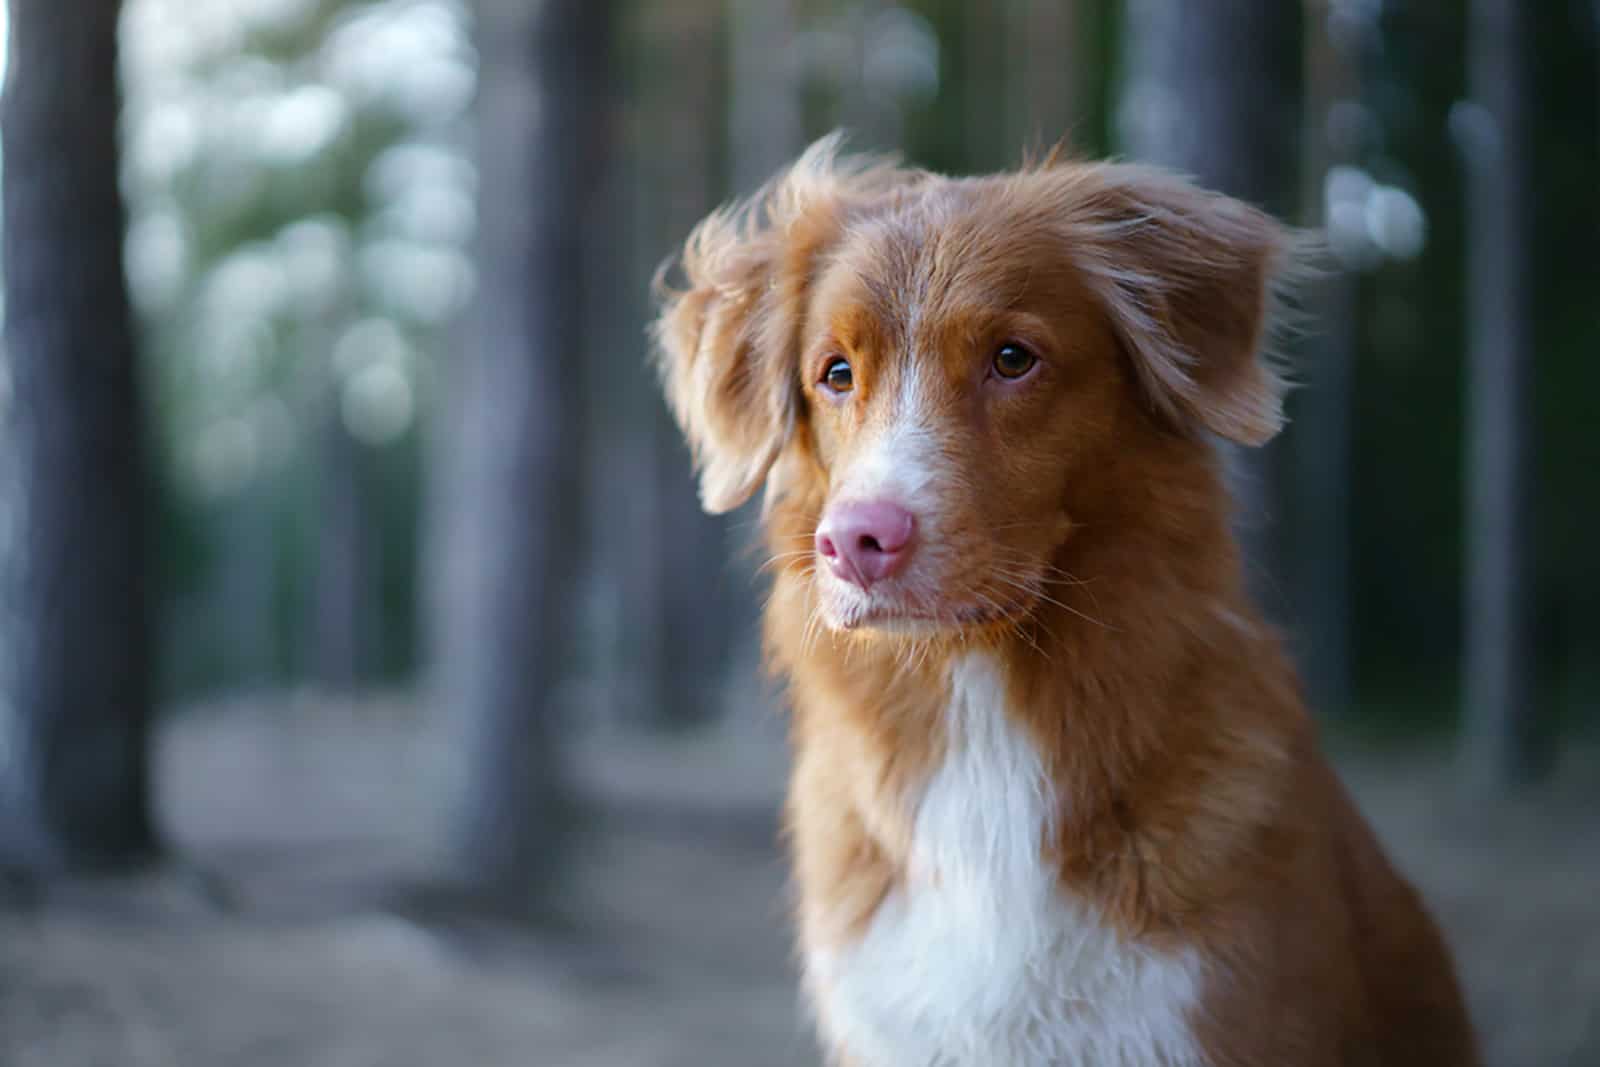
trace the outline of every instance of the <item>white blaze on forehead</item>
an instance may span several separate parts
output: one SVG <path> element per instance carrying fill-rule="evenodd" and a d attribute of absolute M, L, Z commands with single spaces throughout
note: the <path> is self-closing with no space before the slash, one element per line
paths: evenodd
<path fill-rule="evenodd" d="M 935 403 L 937 365 L 931 366 L 913 353 L 903 362 L 891 393 L 884 400 L 884 407 L 870 416 L 864 431 L 868 436 L 844 470 L 839 470 L 834 495 L 836 500 L 886 499 L 907 508 L 921 519 L 936 507 L 936 485 L 945 467 L 938 412 Z"/>

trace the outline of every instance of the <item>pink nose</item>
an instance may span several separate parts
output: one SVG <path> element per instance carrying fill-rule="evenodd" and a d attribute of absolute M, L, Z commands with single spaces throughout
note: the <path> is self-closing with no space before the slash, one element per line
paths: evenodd
<path fill-rule="evenodd" d="M 897 505 L 881 499 L 836 504 L 828 509 L 815 534 L 815 549 L 837 576 L 864 589 L 895 574 L 904 564 L 909 554 L 915 523 L 912 513 Z"/>

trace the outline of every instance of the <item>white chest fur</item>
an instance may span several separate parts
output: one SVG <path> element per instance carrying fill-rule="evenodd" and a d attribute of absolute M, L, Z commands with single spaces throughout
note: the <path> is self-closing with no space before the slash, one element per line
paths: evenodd
<path fill-rule="evenodd" d="M 1041 854 L 1056 806 L 1036 748 L 1004 712 L 1005 687 L 995 662 L 974 654 L 959 661 L 953 672 L 947 757 L 927 785 L 916 816 L 909 884 L 885 900 L 860 941 L 843 952 L 815 953 L 808 961 L 829 1027 L 862 1067 L 1058 1067 L 1066 1065 L 1188 1067 L 1202 1062 L 1186 1019 L 1197 993 L 1198 965 L 1192 957 L 1156 954 L 1123 938 L 1062 892 Z"/>

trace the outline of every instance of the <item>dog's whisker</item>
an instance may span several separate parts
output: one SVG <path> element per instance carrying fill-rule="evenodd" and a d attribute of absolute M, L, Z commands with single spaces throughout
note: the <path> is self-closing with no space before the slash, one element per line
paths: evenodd
<path fill-rule="evenodd" d="M 809 550 L 796 550 L 788 552 L 780 553 L 768 557 L 757 569 L 757 574 L 764 574 L 777 569 L 784 564 L 797 559 L 804 559 L 814 554 Z"/>
<path fill-rule="evenodd" d="M 1001 575 L 996 575 L 1001 581 L 1041 600 L 1071 613 L 1093 624 L 1112 632 L 1120 632 L 1119 628 L 1105 622 L 1045 593 L 1037 588 Z"/>

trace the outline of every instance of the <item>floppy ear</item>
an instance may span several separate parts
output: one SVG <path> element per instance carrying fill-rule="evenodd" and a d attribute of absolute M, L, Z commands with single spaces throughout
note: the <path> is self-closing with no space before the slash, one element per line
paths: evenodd
<path fill-rule="evenodd" d="M 1152 404 L 1186 433 L 1207 430 L 1242 444 L 1263 445 L 1281 429 L 1283 383 L 1261 350 L 1271 329 L 1275 283 L 1291 265 L 1294 239 L 1289 230 L 1264 213 L 1241 202 L 1199 188 L 1181 178 L 1144 166 L 1110 164 L 1061 167 L 1040 177 L 1066 184 L 1064 210 L 1072 255 L 1107 308 Z"/>
<path fill-rule="evenodd" d="M 781 238 L 743 223 L 738 213 L 719 212 L 702 221 L 690 235 L 681 258 L 689 288 L 670 292 L 658 277 L 661 311 L 653 327 L 658 368 L 669 407 L 688 440 L 699 473 L 700 501 L 708 513 L 724 513 L 744 503 L 764 480 L 788 436 L 794 415 L 792 346 L 782 339 L 779 320 L 791 312 L 775 297 Z"/>
<path fill-rule="evenodd" d="M 852 207 L 909 177 L 886 161 L 838 158 L 840 136 L 830 135 L 813 144 L 796 162 L 748 201 L 714 213 L 700 223 L 688 238 L 680 260 L 687 288 L 671 289 L 657 276 L 660 315 L 653 327 L 659 371 L 670 408 L 688 440 L 699 472 L 701 503 L 708 512 L 723 513 L 743 504 L 761 486 L 790 436 L 797 418 L 799 337 L 808 305 L 808 287 L 817 257 L 834 241 Z"/>

